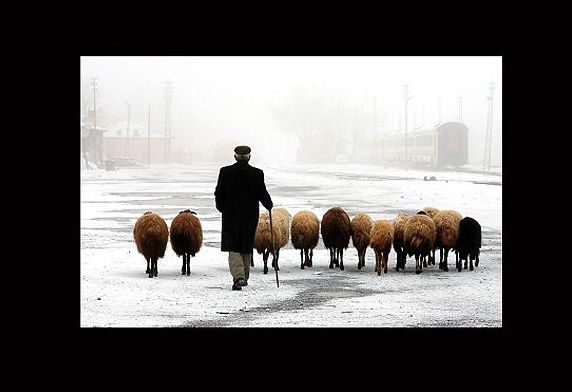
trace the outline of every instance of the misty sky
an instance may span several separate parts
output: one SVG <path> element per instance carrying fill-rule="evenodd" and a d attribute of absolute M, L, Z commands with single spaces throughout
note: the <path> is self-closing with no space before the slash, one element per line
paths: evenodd
<path fill-rule="evenodd" d="M 270 150 L 276 142 L 289 143 L 296 138 L 297 112 L 302 104 L 310 107 L 317 102 L 341 106 L 348 119 L 361 115 L 360 127 L 372 128 L 369 132 L 379 133 L 398 131 L 404 127 L 404 85 L 408 85 L 411 97 L 408 106 L 408 129 L 459 119 L 459 97 L 462 97 L 462 120 L 469 128 L 469 163 L 480 164 L 483 159 L 490 83 L 495 82 L 491 164 L 501 165 L 502 133 L 502 56 L 496 56 L 285 56 L 160 56 L 156 57 L 136 56 L 82 56 L 80 63 L 82 122 L 86 107 L 94 107 L 90 79 L 97 78 L 98 125 L 110 127 L 127 120 L 128 102 L 131 106 L 131 123 L 147 124 L 149 107 L 151 107 L 151 130 L 164 133 L 165 125 L 164 93 L 167 80 L 172 82 L 173 92 L 171 129 L 174 144 L 204 149 L 225 138 Z M 374 128 L 367 120 L 375 110 L 377 114 L 378 124 Z"/>

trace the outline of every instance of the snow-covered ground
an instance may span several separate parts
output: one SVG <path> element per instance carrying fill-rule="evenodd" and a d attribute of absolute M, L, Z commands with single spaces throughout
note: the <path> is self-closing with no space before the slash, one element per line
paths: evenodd
<path fill-rule="evenodd" d="M 226 252 L 220 252 L 221 214 L 214 208 L 214 190 L 220 164 L 205 163 L 153 165 L 149 168 L 123 168 L 117 171 L 81 170 L 80 287 L 80 327 L 442 327 L 502 327 L 502 171 L 485 173 L 421 170 L 352 164 L 342 165 L 267 165 L 256 163 L 254 156 L 251 164 L 264 170 L 267 186 L 275 205 L 285 206 L 293 216 L 300 209 L 310 209 L 320 217 L 332 206 L 342 206 L 351 217 L 361 211 L 368 213 L 374 219 L 394 219 L 399 212 L 414 213 L 426 206 L 456 210 L 479 221 L 484 232 L 479 267 L 459 272 L 454 268 L 454 254 L 450 252 L 448 273 L 435 266 L 426 267 L 421 274 L 415 274 L 413 258 L 408 258 L 405 271 L 395 272 L 395 251 L 390 254 L 388 273 L 380 276 L 373 272 L 374 256 L 372 249 L 367 249 L 365 269 L 357 270 L 357 253 L 351 244 L 344 253 L 345 270 L 329 269 L 329 253 L 320 242 L 314 252 L 314 267 L 300 270 L 300 253 L 289 245 L 280 252 L 279 288 L 273 268 L 265 275 L 262 271 L 262 257 L 256 253 L 248 285 L 241 291 L 232 291 Z M 132 235 L 134 222 L 148 209 L 163 215 L 169 225 L 179 210 L 192 208 L 201 220 L 204 236 L 203 247 L 191 261 L 191 276 L 180 275 L 182 259 L 175 255 L 169 244 L 164 258 L 158 262 L 158 277 L 151 279 L 145 273 L 146 261 L 137 251 Z M 433 175 L 436 181 L 424 181 Z"/>

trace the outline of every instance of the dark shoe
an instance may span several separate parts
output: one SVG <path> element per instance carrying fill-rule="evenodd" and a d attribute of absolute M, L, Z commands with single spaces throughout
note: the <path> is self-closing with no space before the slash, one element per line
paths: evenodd
<path fill-rule="evenodd" d="M 236 283 L 238 285 L 242 287 L 247 286 L 248 284 L 246 280 L 242 278 L 239 278 Z"/>
<path fill-rule="evenodd" d="M 238 281 L 234 282 L 234 283 L 232 287 L 232 290 L 242 290 L 242 286 L 241 285 L 240 286 Z"/>

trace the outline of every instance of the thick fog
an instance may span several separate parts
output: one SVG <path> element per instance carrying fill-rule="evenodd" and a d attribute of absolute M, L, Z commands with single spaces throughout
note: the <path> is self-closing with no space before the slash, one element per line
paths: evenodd
<path fill-rule="evenodd" d="M 193 156 L 199 157 L 222 150 L 232 154 L 228 148 L 238 144 L 249 144 L 253 149 L 253 162 L 296 162 L 301 142 L 309 135 L 319 136 L 325 142 L 304 150 L 303 154 L 311 154 L 319 147 L 328 148 L 326 141 L 336 140 L 345 147 L 344 162 L 352 162 L 358 157 L 363 160 L 364 156 L 359 151 L 360 146 L 387 133 L 401 131 L 405 128 L 405 85 L 408 92 L 407 129 L 412 132 L 416 128 L 448 121 L 461 121 L 469 127 L 469 164 L 483 164 L 491 82 L 494 86 L 491 150 L 491 165 L 500 166 L 502 161 L 502 56 L 385 57 L 381 56 L 272 56 L 106 57 L 85 57 L 80 58 L 81 98 L 81 122 L 91 128 L 95 88 L 97 126 L 111 129 L 120 128 L 129 121 L 131 129 L 138 127 L 146 130 L 149 122 L 152 132 L 164 134 L 166 127 L 166 93 L 171 85 L 170 124 L 172 148 L 188 148 Z"/>

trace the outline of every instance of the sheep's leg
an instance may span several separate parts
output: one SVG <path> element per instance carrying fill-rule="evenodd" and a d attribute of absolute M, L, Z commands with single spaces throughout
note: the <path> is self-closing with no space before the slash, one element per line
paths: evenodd
<path fill-rule="evenodd" d="M 251 261 L 250 263 L 251 267 L 254 267 L 253 255 L 254 253 L 253 251 L 251 254 Z"/>
<path fill-rule="evenodd" d="M 343 257 L 343 248 L 341 248 L 339 249 L 340 257 L 340 270 L 344 270 Z"/>
<path fill-rule="evenodd" d="M 457 266 L 458 273 L 459 272 L 463 271 L 462 270 L 462 266 L 463 262 L 464 259 L 461 257 Z"/>
<path fill-rule="evenodd" d="M 422 262 L 418 253 L 415 254 L 416 264 L 416 274 L 420 274 L 422 271 L 423 265 L 422 267 Z"/>
<path fill-rule="evenodd" d="M 467 269 L 468 267 L 468 262 L 471 256 L 470 257 L 470 253 L 465 260 L 464 263 L 464 269 Z"/>
<path fill-rule="evenodd" d="M 191 272 L 190 271 L 190 261 L 191 255 L 189 254 L 187 254 L 187 260 L 186 264 L 187 262 L 186 269 L 186 275 L 189 276 Z"/>
<path fill-rule="evenodd" d="M 186 271 L 185 272 L 186 261 L 186 257 L 185 253 L 183 253 L 182 258 L 183 259 L 182 263 L 181 274 L 184 275 L 185 275 Z"/>
<path fill-rule="evenodd" d="M 334 268 L 334 258 L 335 258 L 334 254 L 335 250 L 334 248 L 330 248 L 330 261 L 329 268 Z"/>
<path fill-rule="evenodd" d="M 150 258 L 146 258 L 147 266 L 146 270 L 146 274 L 150 274 L 151 273 L 150 266 Z M 151 275 L 148 276 L 151 277 Z"/>
<path fill-rule="evenodd" d="M 388 269 L 388 261 L 389 253 L 384 253 L 383 264 L 383 269 L 385 274 L 387 273 Z"/>
<path fill-rule="evenodd" d="M 339 267 L 340 265 L 340 253 L 338 248 L 334 248 L 334 257 L 335 267 Z"/>
<path fill-rule="evenodd" d="M 449 249 L 447 248 L 444 249 L 444 254 L 443 267 L 442 269 L 447 272 L 448 270 L 448 257 Z"/>
<path fill-rule="evenodd" d="M 270 249 L 265 249 L 263 252 L 263 264 L 264 262 L 263 273 L 266 274 L 267 274 L 268 270 L 267 263 L 270 251 L 268 250 Z"/>
<path fill-rule="evenodd" d="M 151 261 L 151 271 L 149 275 L 149 277 L 157 276 L 158 275 L 157 264 L 157 258 L 152 258 Z"/>
<path fill-rule="evenodd" d="M 374 272 L 379 274 L 380 276 L 379 270 L 380 272 L 380 261 L 379 254 L 377 250 L 374 250 L 375 256 L 375 267 Z"/>
<path fill-rule="evenodd" d="M 305 265 L 304 258 L 304 250 L 302 249 L 300 250 L 301 264 L 301 269 L 304 269 Z"/>
<path fill-rule="evenodd" d="M 479 255 L 480 254 L 476 253 L 475 258 L 475 267 L 478 267 L 479 263 Z"/>
<path fill-rule="evenodd" d="M 472 271 L 474 270 L 473 261 L 475 257 L 474 258 L 474 254 L 471 254 L 470 257 L 470 268 L 468 268 Z"/>

